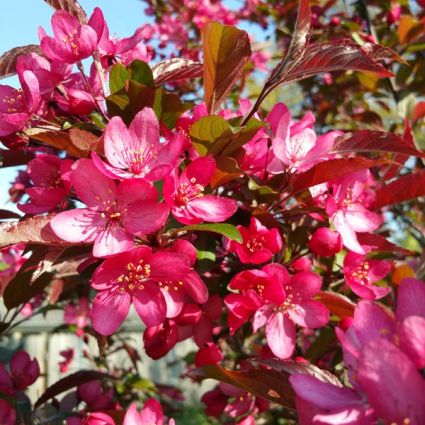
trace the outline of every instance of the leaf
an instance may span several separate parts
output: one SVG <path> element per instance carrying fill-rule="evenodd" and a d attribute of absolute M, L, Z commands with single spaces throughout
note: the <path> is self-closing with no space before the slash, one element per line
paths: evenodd
<path fill-rule="evenodd" d="M 26 55 L 33 53 L 41 54 L 41 50 L 39 45 L 25 45 L 27 46 L 16 47 L 4 53 L 0 58 L 0 79 L 10 76 L 16 73 L 15 69 L 17 60 L 19 56 Z"/>
<path fill-rule="evenodd" d="M 216 22 L 210 22 L 202 29 L 204 64 L 204 96 L 206 105 L 209 113 L 214 113 L 217 109 L 219 105 L 233 86 L 241 71 L 251 55 L 251 49 L 248 34 L 244 31 L 240 30 L 233 26 L 222 25 Z"/>
<path fill-rule="evenodd" d="M 425 101 L 421 101 L 417 103 L 414 109 L 413 116 L 413 122 L 415 123 L 420 119 L 424 117 L 425 117 Z"/>
<path fill-rule="evenodd" d="M 213 176 L 210 182 L 211 189 L 214 189 L 231 181 L 241 177 L 245 174 L 239 167 L 237 161 L 233 158 L 226 156 L 219 156 L 215 158 L 216 162 L 216 168 Z"/>
<path fill-rule="evenodd" d="M 88 131 L 74 127 L 68 130 L 48 131 L 37 128 L 28 129 L 25 133 L 27 135 L 32 139 L 41 142 L 58 149 L 67 151 L 70 154 L 79 158 L 84 157 L 88 157 L 92 151 L 96 151 L 99 147 L 100 141 L 99 137 Z"/>
<path fill-rule="evenodd" d="M 339 159 L 333 159 L 319 163 L 308 170 L 307 171 L 294 176 L 292 183 L 292 189 L 294 193 L 304 190 L 308 188 L 346 175 L 360 170 L 384 164 L 386 161 L 378 160 L 371 160 L 360 157 L 355 158 Z"/>
<path fill-rule="evenodd" d="M 7 222 L 0 223 L 0 248 L 3 247 L 21 242 L 34 244 L 55 245 L 69 246 L 76 245 L 63 240 L 56 236 L 50 225 L 53 214 L 45 216 L 35 216 L 21 221 Z"/>
<path fill-rule="evenodd" d="M 202 77 L 203 73 L 203 64 L 184 58 L 174 58 L 165 60 L 159 62 L 152 67 L 152 71 L 155 85 L 158 86 L 162 84 L 184 80 Z"/>
<path fill-rule="evenodd" d="M 117 92 L 125 87 L 126 80 L 130 79 L 129 78 L 129 72 L 125 66 L 119 63 L 117 63 L 111 68 L 109 81 L 110 93 L 112 94 Z"/>
<path fill-rule="evenodd" d="M 78 18 L 81 24 L 87 24 L 87 16 L 84 10 L 80 5 L 77 0 L 43 0 L 57 10 L 64 10 L 68 12 L 72 15 Z"/>
<path fill-rule="evenodd" d="M 244 390 L 262 397 L 270 402 L 277 403 L 290 409 L 295 409 L 295 394 L 289 382 L 289 374 L 267 369 L 254 369 L 246 371 L 233 371 L 217 365 L 210 364 L 191 371 L 187 374 L 193 378 L 203 379 L 210 378 L 235 386 Z"/>
<path fill-rule="evenodd" d="M 40 398 L 36 401 L 34 405 L 34 409 L 36 409 L 48 400 L 55 397 L 60 394 L 73 388 L 77 386 L 94 380 L 98 380 L 107 378 L 110 379 L 114 379 L 113 376 L 106 373 L 96 371 L 86 370 L 81 370 L 65 377 L 55 383 L 49 387 L 47 389 Z"/>
<path fill-rule="evenodd" d="M 16 219 L 20 219 L 21 217 L 18 213 L 4 209 L 0 209 L 0 220 L 11 219 L 11 218 Z"/>
<path fill-rule="evenodd" d="M 374 209 L 377 210 L 385 206 L 396 204 L 423 196 L 425 196 L 425 169 L 418 171 L 420 172 L 405 174 L 388 184 L 381 187 L 376 190 L 376 194 L 375 201 L 373 205 Z"/>
<path fill-rule="evenodd" d="M 382 131 L 358 130 L 359 131 L 350 132 L 336 138 L 333 149 L 332 151 L 336 153 L 357 152 L 384 152 L 404 154 L 421 157 L 425 157 L 425 153 L 420 152 L 412 146 L 402 137 L 396 134 Z"/>
<path fill-rule="evenodd" d="M 226 237 L 231 240 L 238 241 L 236 242 L 242 243 L 243 239 L 238 229 L 234 225 L 226 223 L 210 223 L 206 224 L 197 224 L 185 226 L 177 229 L 173 232 L 180 233 L 180 232 L 197 231 L 201 231 L 212 232 L 220 234 Z"/>
<path fill-rule="evenodd" d="M 27 302 L 33 298 L 36 295 L 42 292 L 52 280 L 53 274 L 51 273 L 44 273 L 33 281 L 32 279 L 34 270 L 28 270 L 16 276 L 10 281 L 5 290 L 3 296 L 4 303 L 7 309 L 11 309 Z"/>
<path fill-rule="evenodd" d="M 152 70 L 146 62 L 139 60 L 134 60 L 127 68 L 129 72 L 129 80 L 132 80 L 136 82 L 145 85 L 143 86 L 153 87 L 154 81 Z"/>
<path fill-rule="evenodd" d="M 32 154 L 24 150 L 14 151 L 16 150 L 10 150 L 0 149 L 0 166 L 3 168 L 8 167 L 12 167 L 20 165 L 26 164 L 30 161 L 36 157 Z"/>
<path fill-rule="evenodd" d="M 213 143 L 221 136 L 225 134 L 231 134 L 230 125 L 225 119 L 217 115 L 210 115 L 212 116 L 203 117 L 194 123 L 191 127 L 189 133 L 195 148 L 200 155 L 206 155 L 209 151 Z"/>
<path fill-rule="evenodd" d="M 325 305 L 333 315 L 335 315 L 342 319 L 346 317 L 353 317 L 356 305 L 348 298 L 338 293 L 333 292 L 329 291 L 320 291 L 316 298 L 319 301 Z"/>
<path fill-rule="evenodd" d="M 357 237 L 360 245 L 365 245 L 370 247 L 374 251 L 384 252 L 399 253 L 406 255 L 411 255 L 414 253 L 409 250 L 399 246 L 389 241 L 384 237 L 378 234 L 370 233 L 357 233 Z"/>

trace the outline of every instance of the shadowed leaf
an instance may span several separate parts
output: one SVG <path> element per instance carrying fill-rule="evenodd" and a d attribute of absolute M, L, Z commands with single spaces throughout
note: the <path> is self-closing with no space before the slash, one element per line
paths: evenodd
<path fill-rule="evenodd" d="M 87 24 L 87 17 L 86 13 L 77 0 L 43 0 L 57 10 L 63 10 L 68 12 L 72 15 L 78 18 L 81 24 Z"/>

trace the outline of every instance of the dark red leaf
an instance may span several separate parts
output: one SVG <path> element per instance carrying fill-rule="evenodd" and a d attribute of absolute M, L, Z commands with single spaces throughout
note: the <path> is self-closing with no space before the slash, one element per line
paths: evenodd
<path fill-rule="evenodd" d="M 0 209 L 0 220 L 11 219 L 20 219 L 21 217 L 20 215 L 12 211 L 7 210 L 3 209 Z"/>
<path fill-rule="evenodd" d="M 77 0 L 43 0 L 57 10 L 64 10 L 68 12 L 72 15 L 78 18 L 81 24 L 87 24 L 88 19 L 86 13 Z"/>
<path fill-rule="evenodd" d="M 33 159 L 34 159 L 34 155 L 28 152 L 21 150 L 17 151 L 11 150 L 0 149 L 0 166 L 3 168 L 16 166 L 26 164 Z"/>
<path fill-rule="evenodd" d="M 329 291 L 321 291 L 316 297 L 316 299 L 325 305 L 333 315 L 335 315 L 342 319 L 346 317 L 353 317 L 356 305 L 348 298 L 338 293 L 333 292 Z"/>
<path fill-rule="evenodd" d="M 26 55 L 30 53 L 36 53 L 41 54 L 41 48 L 37 45 L 27 45 L 25 46 L 17 47 L 10 50 L 4 53 L 0 58 L 0 79 L 10 76 L 16 73 L 15 69 L 17 60 L 19 56 Z"/>
<path fill-rule="evenodd" d="M 262 369 L 254 369 L 246 371 L 234 371 L 210 364 L 197 369 L 193 370 L 188 373 L 189 376 L 196 379 L 202 379 L 211 378 L 235 386 L 244 390 L 262 397 L 272 402 L 277 403 L 291 409 L 295 407 L 294 400 L 294 393 L 289 381 L 287 373 L 283 373 L 272 370 Z"/>
<path fill-rule="evenodd" d="M 416 104 L 413 115 L 413 121 L 414 123 L 425 116 L 425 101 L 421 101 Z"/>
<path fill-rule="evenodd" d="M 413 252 L 397 245 L 389 241 L 384 237 L 378 234 L 368 233 L 357 233 L 357 237 L 360 244 L 368 246 L 374 251 L 387 252 L 395 253 L 399 253 L 412 256 Z"/>
<path fill-rule="evenodd" d="M 62 393 L 80 385 L 94 380 L 98 380 L 107 378 L 110 379 L 114 379 L 114 377 L 108 374 L 100 372 L 87 370 L 81 370 L 65 377 L 49 387 L 44 393 L 36 402 L 34 406 L 35 409 L 40 406 L 48 400 Z"/>
<path fill-rule="evenodd" d="M 354 152 L 387 152 L 421 157 L 425 157 L 425 153 L 420 152 L 411 145 L 402 137 L 396 134 L 382 131 L 360 130 L 348 133 L 347 133 L 337 138 L 334 143 L 333 152 L 337 153 Z"/>
<path fill-rule="evenodd" d="M 415 173 L 405 174 L 394 181 L 377 189 L 376 192 L 376 196 L 374 204 L 374 209 L 379 209 L 385 206 L 396 204 L 423 196 L 425 196 L 425 168 L 420 171 Z"/>
<path fill-rule="evenodd" d="M 304 52 L 304 54 L 298 57 L 293 63 L 288 66 L 276 85 L 287 84 L 326 72 L 349 70 L 353 70 L 374 72 L 384 77 L 389 77 L 394 75 L 368 54 L 368 50 L 350 40 L 338 40 L 334 41 L 314 44 L 309 45 Z"/>
<path fill-rule="evenodd" d="M 8 222 L 0 223 L 0 248 L 6 246 L 21 242 L 34 244 L 55 245 L 69 246 L 74 244 L 62 240 L 54 233 L 50 225 L 50 221 L 53 215 L 48 215 L 46 216 L 36 216 L 20 221 Z"/>
<path fill-rule="evenodd" d="M 159 85 L 171 82 L 202 77 L 203 73 L 203 66 L 200 62 L 196 62 L 185 58 L 174 58 L 159 62 L 152 67 L 152 71 L 155 85 Z"/>
<path fill-rule="evenodd" d="M 322 183 L 335 179 L 360 170 L 365 169 L 384 164 L 386 161 L 376 160 L 371 160 L 360 157 L 355 158 L 339 159 L 334 159 L 322 162 L 316 165 L 307 171 L 295 176 L 292 185 L 293 192 L 296 193 L 300 191 L 316 185 Z"/>

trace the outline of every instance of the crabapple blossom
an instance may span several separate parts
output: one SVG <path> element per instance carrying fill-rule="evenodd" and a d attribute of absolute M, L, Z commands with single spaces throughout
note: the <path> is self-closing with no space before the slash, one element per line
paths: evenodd
<path fill-rule="evenodd" d="M 71 185 L 69 178 L 69 172 L 73 162 L 72 160 L 64 160 L 52 155 L 40 155 L 28 163 L 27 172 L 33 186 L 27 189 L 26 192 L 31 201 L 24 204 L 18 204 L 18 208 L 22 211 L 28 214 L 34 214 L 46 212 L 56 208 L 61 204 L 69 192 Z"/>
<path fill-rule="evenodd" d="M 321 227 L 313 233 L 309 242 L 309 247 L 315 254 L 326 257 L 330 257 L 334 255 L 342 250 L 342 242 L 341 235 L 337 231 L 333 231 L 327 227 Z"/>
<path fill-rule="evenodd" d="M 128 129 L 120 117 L 112 117 L 105 130 L 104 139 L 105 156 L 109 163 L 104 163 L 95 151 L 92 156 L 95 165 L 102 173 L 111 178 L 127 179 L 134 178 L 144 178 L 149 181 L 157 181 L 168 175 L 177 164 L 183 143 L 183 136 L 179 133 L 165 144 L 160 142 L 159 125 L 155 112 L 150 108 L 145 108 L 137 113 Z"/>
<path fill-rule="evenodd" d="M 177 285 L 186 277 L 190 267 L 190 260 L 186 255 L 174 252 L 152 252 L 152 248 L 145 246 L 117 255 L 105 260 L 96 270 L 92 279 L 92 285 L 98 292 L 93 302 L 92 313 L 92 321 L 94 329 L 102 335 L 112 335 L 128 315 L 131 303 L 133 304 L 139 316 L 147 326 L 157 326 L 165 320 L 167 307 L 163 294 L 159 288 L 171 281 L 170 285 Z"/>
<path fill-rule="evenodd" d="M 348 252 L 344 259 L 343 269 L 345 280 L 354 293 L 365 299 L 378 299 L 387 295 L 391 290 L 390 288 L 375 286 L 374 283 L 384 278 L 391 271 L 391 264 L 389 261 L 381 260 L 367 259 L 365 255 L 357 254 L 353 252 Z"/>
<path fill-rule="evenodd" d="M 40 45 L 43 52 L 46 57 L 53 61 L 64 62 L 70 64 L 75 63 L 92 55 L 96 47 L 98 40 L 98 35 L 93 27 L 89 25 L 81 25 L 77 18 L 64 10 L 58 10 L 53 16 L 51 21 L 54 37 L 47 36 L 46 32 L 41 27 L 39 31 Z M 96 8 L 94 14 L 98 13 L 98 8 Z"/>
<path fill-rule="evenodd" d="M 146 181 L 138 179 L 130 179 L 116 185 L 114 181 L 108 178 L 98 171 L 91 160 L 82 159 L 74 164 L 70 180 L 80 200 L 86 204 L 88 208 L 73 209 L 59 213 L 51 221 L 52 228 L 57 235 L 68 242 L 75 242 L 94 243 L 93 254 L 97 257 L 104 257 L 127 251 L 133 247 L 133 235 L 140 234 L 149 234 L 159 229 L 166 221 L 169 211 L 167 205 L 157 202 L 157 190 Z M 91 184 L 95 181 L 96 185 Z"/>
<path fill-rule="evenodd" d="M 228 241 L 226 249 L 231 253 L 236 252 L 241 262 L 245 264 L 251 263 L 254 264 L 260 264 L 268 261 L 277 253 L 282 249 L 282 239 L 277 228 L 267 229 L 257 218 L 252 217 L 248 228 L 240 225 L 237 227 L 243 238 L 243 242 L 239 243 L 235 241 Z"/>
<path fill-rule="evenodd" d="M 211 222 L 221 222 L 226 220 L 232 216 L 237 210 L 237 202 L 232 199 L 224 197 L 204 194 L 204 190 L 211 180 L 217 165 L 213 157 L 208 156 L 196 159 L 189 164 L 179 177 L 176 170 L 164 179 L 164 199 L 169 206 L 174 217 L 183 224 L 196 224 L 204 221 Z"/>

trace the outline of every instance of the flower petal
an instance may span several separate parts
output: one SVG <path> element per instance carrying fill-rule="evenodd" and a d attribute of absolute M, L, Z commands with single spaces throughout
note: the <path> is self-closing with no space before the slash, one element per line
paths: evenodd
<path fill-rule="evenodd" d="M 136 289 L 133 294 L 133 303 L 138 315 L 147 326 L 154 326 L 158 325 L 164 321 L 166 317 L 166 303 L 163 295 L 157 285 L 151 282 L 144 282 L 142 286 L 143 288 Z"/>
<path fill-rule="evenodd" d="M 223 197 L 210 195 L 206 195 L 192 200 L 187 203 L 187 211 L 192 215 L 203 221 L 212 222 L 223 222 L 232 216 L 236 211 L 238 207 L 235 200 Z"/>
<path fill-rule="evenodd" d="M 156 200 L 149 200 L 145 201 L 141 201 L 135 202 L 129 205 L 123 219 L 124 226 L 127 231 L 132 234 L 149 234 L 161 228 L 164 224 L 169 214 L 169 208 L 166 204 L 157 202 Z"/>
<path fill-rule="evenodd" d="M 274 355 L 282 359 L 288 358 L 294 353 L 296 333 L 294 324 L 292 322 L 284 313 L 279 311 L 271 315 L 267 322 L 266 329 L 266 335 L 268 344 Z"/>
<path fill-rule="evenodd" d="M 100 232 L 98 236 L 95 241 L 93 249 L 93 255 L 96 257 L 106 257 L 124 252 L 131 250 L 134 246 L 133 237 L 126 232 L 118 223 L 110 223 L 106 229 Z"/>
<path fill-rule="evenodd" d="M 330 315 L 328 309 L 321 303 L 317 301 L 309 300 L 303 300 L 294 305 L 293 304 L 293 308 L 289 308 L 287 312 L 292 321 L 293 321 L 300 326 L 310 328 L 316 328 L 324 326 L 328 323 Z"/>

